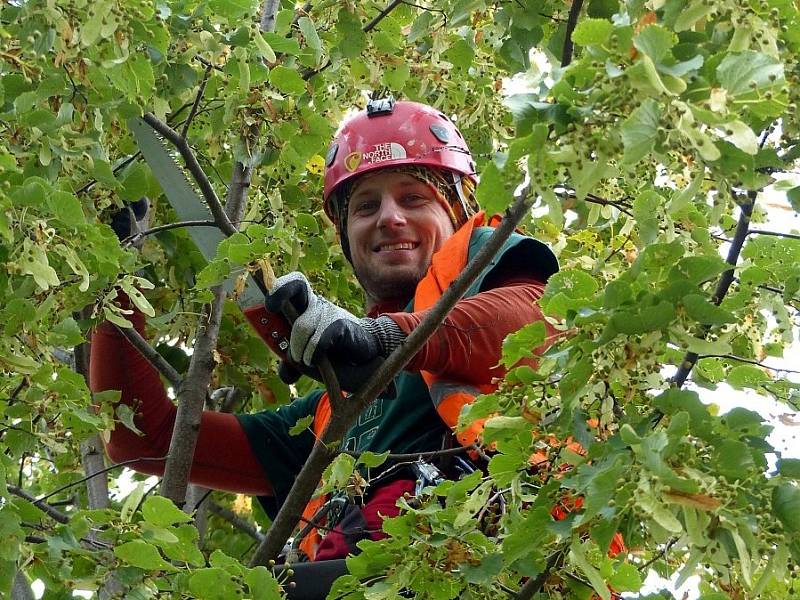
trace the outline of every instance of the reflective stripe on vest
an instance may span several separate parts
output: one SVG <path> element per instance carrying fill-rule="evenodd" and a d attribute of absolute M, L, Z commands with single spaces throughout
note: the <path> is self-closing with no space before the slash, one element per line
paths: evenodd
<path fill-rule="evenodd" d="M 427 309 L 434 305 L 444 291 L 463 270 L 468 262 L 469 246 L 475 228 L 486 225 L 496 227 L 501 220 L 497 217 L 492 217 L 487 224 L 484 211 L 473 217 L 442 245 L 433 257 L 430 267 L 426 275 L 417 286 L 414 301 L 414 312 Z M 456 427 L 460 413 L 464 406 L 473 402 L 478 395 L 496 390 L 496 385 L 473 386 L 442 380 L 436 375 L 427 371 L 420 372 L 427 385 L 435 407 L 443 422 L 452 429 Z M 467 446 L 479 442 L 485 418 L 472 423 L 464 430 L 457 433 L 456 438 L 460 444 Z"/>

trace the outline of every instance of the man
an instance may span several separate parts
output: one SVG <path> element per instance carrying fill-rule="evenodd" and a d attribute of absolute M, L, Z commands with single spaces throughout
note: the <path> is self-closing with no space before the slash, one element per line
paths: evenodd
<path fill-rule="evenodd" d="M 315 376 L 319 357 L 328 356 L 345 388 L 354 389 L 368 376 L 364 365 L 373 364 L 397 348 L 491 233 L 474 201 L 474 163 L 461 133 L 445 115 L 421 103 L 371 100 L 366 110 L 347 122 L 326 154 L 324 208 L 339 232 L 342 248 L 366 294 L 368 316 L 361 319 L 315 294 L 303 274 L 292 273 L 278 279 L 266 300 L 266 308 L 248 311 L 247 317 L 268 343 L 271 339 L 263 324 L 290 302 L 299 314 L 290 335 L 289 358 L 279 369 L 284 381 L 295 381 L 301 371 Z M 402 453 L 438 450 L 450 444 L 460 408 L 480 392 L 492 389 L 492 380 L 504 373 L 497 365 L 504 336 L 541 317 L 536 304 L 548 276 L 558 269 L 554 255 L 542 243 L 515 233 L 450 314 L 443 325 L 395 379 L 395 396 L 375 399 L 342 441 L 346 450 Z M 259 496 L 268 512 L 274 512 L 288 491 L 331 411 L 325 393 L 318 390 L 274 412 L 237 416 L 206 411 L 203 416 L 190 480 L 205 486 Z M 115 462 L 165 456 L 176 412 L 156 373 L 110 324 L 100 325 L 93 338 L 91 381 L 93 390 L 120 389 L 123 402 L 135 408 L 140 437 L 122 426 L 115 429 L 106 450 Z M 381 518 L 397 514 L 396 498 L 414 489 L 415 474 L 388 468 L 371 482 L 362 506 L 347 509 L 336 529 L 320 541 L 318 534 L 307 535 L 302 548 L 308 558 L 317 560 L 344 557 L 361 537 L 380 538 Z M 313 430 L 293 437 L 287 432 L 299 419 L 314 414 Z M 162 474 L 164 463 L 150 460 L 132 464 L 145 473 Z M 458 440 L 467 445 L 476 439 L 476 431 L 461 434 Z M 139 331 L 143 327 L 143 315 L 132 316 Z M 314 522 L 315 506 L 304 514 Z"/>

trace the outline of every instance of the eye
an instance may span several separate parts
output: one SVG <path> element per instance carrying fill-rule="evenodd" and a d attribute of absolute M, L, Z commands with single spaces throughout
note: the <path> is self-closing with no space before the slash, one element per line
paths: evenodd
<path fill-rule="evenodd" d="M 411 193 L 404 196 L 403 199 L 404 204 L 411 206 L 420 206 L 430 201 L 430 199 L 425 195 L 417 193 Z"/>
<path fill-rule="evenodd" d="M 379 205 L 379 201 L 367 198 L 361 199 L 355 202 L 352 207 L 352 213 L 362 215 L 370 214 L 376 210 Z"/>

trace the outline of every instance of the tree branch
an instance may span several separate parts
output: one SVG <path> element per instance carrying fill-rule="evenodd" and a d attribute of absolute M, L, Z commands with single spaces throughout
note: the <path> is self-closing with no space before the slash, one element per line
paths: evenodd
<path fill-rule="evenodd" d="M 367 33 L 373 29 L 393 10 L 399 5 L 405 3 L 401 0 L 392 0 L 380 13 L 362 28 L 363 33 Z M 308 69 L 301 73 L 301 76 L 304 81 L 308 81 L 310 78 L 331 66 L 331 62 L 329 59 L 325 64 L 315 69 Z"/>
<path fill-rule="evenodd" d="M 129 245 L 137 243 L 141 238 L 163 232 L 168 230 L 187 227 L 208 226 L 213 227 L 217 227 L 217 223 L 213 220 L 190 220 L 179 222 L 169 223 L 151 228 L 137 233 L 123 240 L 121 245 Z"/>
<path fill-rule="evenodd" d="M 537 577 L 529 579 L 522 587 L 517 594 L 515 600 L 530 600 L 536 594 L 541 591 L 552 570 L 558 568 L 563 559 L 566 554 L 566 548 L 562 548 L 553 553 L 548 559 L 544 569 Z"/>
<path fill-rule="evenodd" d="M 64 513 L 46 503 L 43 499 L 39 499 L 25 491 L 18 486 L 9 484 L 7 487 L 10 492 L 15 495 L 26 500 L 41 510 L 51 518 L 60 523 L 65 524 L 69 522 L 70 518 Z"/>
<path fill-rule="evenodd" d="M 201 418 L 212 373 L 215 365 L 213 355 L 217 342 L 223 306 L 226 295 L 221 285 L 213 288 L 213 301 L 203 307 L 189 368 L 177 395 L 177 411 L 160 491 L 162 495 L 170 499 L 178 506 L 183 506 L 185 499 Z"/>
<path fill-rule="evenodd" d="M 795 239 L 800 240 L 800 234 L 796 234 L 779 232 L 774 231 L 754 229 L 750 229 L 747 235 L 765 235 L 772 236 L 781 237 L 789 239 Z"/>
<path fill-rule="evenodd" d="M 220 201 L 209 180 L 196 158 L 187 141 L 171 127 L 161 121 L 151 113 L 145 113 L 142 119 L 163 137 L 174 145 L 184 160 L 187 169 L 195 180 L 219 228 L 228 236 L 232 235 L 238 231 L 228 218 Z"/>
<path fill-rule="evenodd" d="M 188 132 L 193 120 L 195 117 L 204 93 L 204 91 L 213 68 L 211 65 L 207 65 L 203 77 L 190 112 L 185 122 L 180 136 L 186 139 Z"/>
<path fill-rule="evenodd" d="M 222 506 L 211 500 L 208 505 L 211 512 L 219 516 L 239 530 L 260 542 L 263 540 L 264 536 L 253 524 L 239 516 L 231 510 Z"/>
<path fill-rule="evenodd" d="M 771 366 L 755 360 L 728 354 L 706 354 L 699 357 L 700 358 L 719 358 L 749 364 L 773 371 L 785 373 L 800 374 L 800 370 L 795 370 Z"/>
<path fill-rule="evenodd" d="M 373 29 L 393 10 L 399 5 L 403 3 L 403 0 L 392 0 L 384 9 L 364 26 L 362 30 L 365 34 L 369 32 Z"/>
<path fill-rule="evenodd" d="M 456 303 L 485 268 L 525 215 L 529 213 L 534 198 L 528 198 L 529 187 L 527 185 L 507 211 L 504 220 L 494 231 L 483 247 L 448 288 L 402 345 L 391 354 L 360 391 L 344 402 L 340 402 L 333 406 L 332 417 L 321 437 L 315 444 L 265 537 L 251 559 L 250 565 L 262 565 L 277 556 L 299 520 L 301 511 L 313 494 L 324 470 L 337 454 L 335 446 L 365 407 L 369 405 L 386 387 L 436 330 Z"/>
<path fill-rule="evenodd" d="M 133 345 L 145 359 L 165 377 L 172 387 L 176 390 L 180 388 L 182 379 L 179 373 L 147 342 L 141 334 L 133 328 L 126 328 L 115 326 L 120 333 Z"/>
<path fill-rule="evenodd" d="M 583 0 L 573 0 L 569 12 L 562 55 L 561 66 L 562 68 L 566 67 L 571 63 L 573 55 L 573 43 L 571 39 L 571 36 L 576 26 L 582 8 Z"/>
<path fill-rule="evenodd" d="M 276 14 L 280 6 L 280 0 L 263 0 L 262 11 L 260 21 L 260 27 L 262 32 L 274 32 L 276 24 Z"/>
<path fill-rule="evenodd" d="M 734 279 L 734 268 L 738 261 L 743 245 L 748 233 L 750 220 L 756 197 L 756 192 L 748 192 L 748 197 L 746 201 L 740 204 L 740 214 L 735 232 L 726 259 L 731 268 L 723 272 L 711 300 L 714 304 L 719 305 L 727 293 Z M 697 353 L 687 351 L 677 371 L 671 380 L 672 385 L 679 388 L 684 384 L 699 357 Z M 701 337 L 705 337 L 709 327 L 705 327 Z"/>

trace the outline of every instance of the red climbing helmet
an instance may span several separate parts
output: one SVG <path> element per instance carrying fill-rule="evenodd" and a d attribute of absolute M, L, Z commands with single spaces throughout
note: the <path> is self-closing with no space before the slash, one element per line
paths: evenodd
<path fill-rule="evenodd" d="M 404 166 L 421 166 L 445 169 L 458 175 L 473 178 L 475 174 L 475 164 L 462 134 L 445 114 L 427 105 L 409 101 L 396 101 L 391 97 L 370 100 L 365 110 L 346 122 L 339 134 L 335 137 L 326 155 L 326 167 L 324 181 L 324 209 L 329 218 L 336 222 L 336 212 L 331 204 L 335 197 L 335 191 L 343 183 L 362 174 L 387 167 Z"/>

